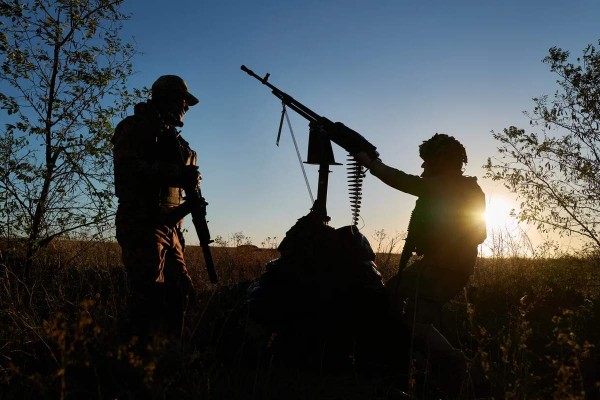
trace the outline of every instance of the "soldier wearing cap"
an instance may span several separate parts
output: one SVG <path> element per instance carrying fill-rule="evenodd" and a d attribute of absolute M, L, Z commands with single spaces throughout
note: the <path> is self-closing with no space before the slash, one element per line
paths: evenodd
<path fill-rule="evenodd" d="M 173 210 L 182 203 L 183 187 L 192 187 L 199 183 L 200 175 L 198 171 L 196 154 L 182 137 L 177 129 L 183 126 L 182 120 L 189 107 L 198 104 L 198 99 L 192 95 L 183 79 L 174 75 L 166 75 L 158 78 L 151 87 L 151 99 L 135 106 L 133 115 L 126 118 L 117 125 L 112 141 L 113 145 L 115 188 L 118 204 L 116 219 L 116 236 L 122 250 L 122 259 L 126 270 L 129 288 L 129 314 L 134 334 L 144 336 L 159 333 L 175 336 L 181 332 L 183 315 L 192 286 L 184 258 L 184 241 L 181 229 L 181 221 L 174 221 L 168 217 Z"/>
<path fill-rule="evenodd" d="M 483 214 L 485 210 L 485 197 L 475 177 L 463 176 L 463 165 L 468 162 L 464 146 L 453 137 L 443 134 L 435 134 L 432 138 L 422 143 L 419 148 L 423 171 L 420 176 L 411 175 L 388 166 L 379 159 L 373 159 L 364 152 L 358 153 L 356 157 L 361 164 L 369 168 L 372 174 L 391 187 L 417 197 L 416 205 L 412 213 L 398 274 L 387 283 L 393 295 L 392 307 L 403 313 L 403 321 L 412 331 L 418 345 L 430 355 L 440 358 L 462 356 L 433 325 L 438 322 L 441 307 L 463 289 L 472 273 L 478 251 L 477 246 L 486 239 L 486 229 Z"/>

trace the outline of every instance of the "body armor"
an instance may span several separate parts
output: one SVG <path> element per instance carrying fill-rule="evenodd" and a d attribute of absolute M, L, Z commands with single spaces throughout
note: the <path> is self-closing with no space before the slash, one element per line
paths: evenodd
<path fill-rule="evenodd" d="M 179 205 L 183 198 L 183 192 L 181 186 L 181 173 L 184 165 L 195 165 L 197 161 L 196 153 L 190 149 L 189 144 L 182 138 L 174 127 L 165 125 L 152 105 L 147 103 L 141 103 L 136 106 L 134 115 L 126 118 L 117 126 L 113 140 L 115 147 L 114 155 L 115 165 L 115 192 L 119 200 L 119 204 L 129 205 L 142 208 L 150 212 L 156 211 L 162 206 L 171 207 Z"/>
<path fill-rule="evenodd" d="M 464 265 L 456 265 L 457 269 L 471 267 L 475 260 L 465 260 L 464 254 L 477 254 L 473 250 L 486 239 L 486 228 L 483 216 L 485 209 L 485 196 L 476 182 L 475 178 L 458 175 L 432 178 L 426 195 L 418 197 L 410 219 L 405 247 L 402 253 L 400 269 L 404 268 L 413 252 L 417 254 L 447 260 L 443 263 L 450 267 L 453 261 L 459 264 L 464 260 Z M 429 179 L 423 178 L 424 183 Z"/>

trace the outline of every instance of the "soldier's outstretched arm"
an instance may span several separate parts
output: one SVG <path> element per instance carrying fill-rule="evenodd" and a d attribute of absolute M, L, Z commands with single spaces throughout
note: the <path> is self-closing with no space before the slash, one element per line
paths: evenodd
<path fill-rule="evenodd" d="M 379 159 L 368 159 L 368 165 L 362 164 L 367 167 L 373 175 L 389 186 L 401 191 L 415 196 L 419 196 L 423 195 L 426 189 L 426 185 L 422 178 L 418 176 L 409 174 L 387 165 Z M 361 155 L 355 158 L 362 163 L 359 158 L 360 157 L 365 161 L 367 161 L 365 155 Z"/>

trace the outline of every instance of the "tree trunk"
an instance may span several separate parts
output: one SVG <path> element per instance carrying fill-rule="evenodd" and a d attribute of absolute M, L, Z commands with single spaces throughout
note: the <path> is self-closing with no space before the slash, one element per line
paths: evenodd
<path fill-rule="evenodd" d="M 25 274 L 27 277 L 31 274 L 33 258 L 40 249 L 40 235 L 43 221 L 46 215 L 46 209 L 51 183 L 53 178 L 56 161 L 60 153 L 60 147 L 53 150 L 52 135 L 52 127 L 53 129 L 52 117 L 56 93 L 56 82 L 59 70 L 60 56 L 60 51 L 63 43 L 60 39 L 60 34 L 58 24 L 54 44 L 52 73 L 48 89 L 48 100 L 45 119 L 45 125 L 44 129 L 45 133 L 45 151 L 46 169 L 43 183 L 39 198 L 32 221 L 31 230 L 28 239 L 26 251 Z"/>

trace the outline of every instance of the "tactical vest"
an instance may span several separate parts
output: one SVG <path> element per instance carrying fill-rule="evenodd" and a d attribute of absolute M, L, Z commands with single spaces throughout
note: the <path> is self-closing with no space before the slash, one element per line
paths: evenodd
<path fill-rule="evenodd" d="M 157 158 L 160 164 L 185 165 L 196 165 L 197 161 L 197 153 L 190 149 L 188 142 L 184 140 L 174 128 L 170 128 L 170 130 L 163 130 L 157 138 L 157 147 L 158 151 Z M 171 206 L 176 206 L 181 204 L 184 195 L 183 190 L 180 186 L 160 185 L 158 189 L 158 200 L 160 205 Z"/>
<path fill-rule="evenodd" d="M 445 256 L 471 250 L 486 239 L 486 227 L 483 215 L 485 208 L 485 196 L 473 178 L 461 176 L 445 182 L 441 182 L 437 193 L 418 198 L 410 219 L 403 257 L 407 261 L 406 257 L 414 251 L 420 255 L 441 255 Z"/>
<path fill-rule="evenodd" d="M 120 204 L 128 204 L 146 209 L 157 209 L 161 206 L 175 206 L 181 204 L 183 197 L 183 192 L 179 181 L 183 165 L 195 165 L 197 161 L 197 155 L 181 137 L 174 127 L 167 127 L 160 119 L 157 113 L 143 103 L 136 107 L 135 115 L 128 117 L 117 126 L 113 140 L 115 145 L 114 154 L 115 193 L 119 199 Z"/>

